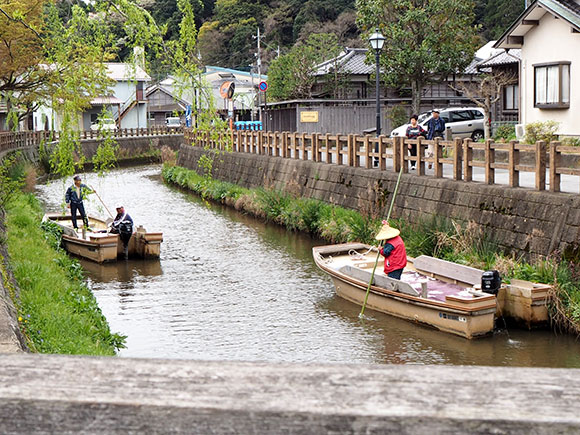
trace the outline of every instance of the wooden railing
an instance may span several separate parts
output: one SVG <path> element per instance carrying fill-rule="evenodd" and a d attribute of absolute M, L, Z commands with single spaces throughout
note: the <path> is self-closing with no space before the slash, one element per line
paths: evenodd
<path fill-rule="evenodd" d="M 59 137 L 59 132 L 43 131 L 24 131 L 20 132 L 0 132 L 0 155 L 6 151 L 10 151 L 38 146 L 42 142 L 58 141 Z M 150 128 L 136 128 L 120 129 L 111 131 L 112 136 L 116 138 L 137 137 L 167 135 L 179 135 L 183 134 L 183 128 L 152 127 Z M 80 131 L 77 133 L 80 140 L 84 140 L 99 139 L 103 137 L 102 132 L 89 130 L 87 131 Z"/>
<path fill-rule="evenodd" d="M 433 173 L 429 175 L 439 179 L 445 177 L 469 182 L 474 181 L 474 168 L 483 168 L 483 182 L 487 184 L 498 184 L 496 170 L 506 170 L 508 175 L 507 186 L 520 187 L 521 173 L 532 173 L 535 180 L 535 190 L 547 190 L 547 170 L 549 175 L 549 191 L 559 192 L 561 188 L 561 175 L 571 175 L 580 177 L 580 170 L 576 166 L 576 162 L 580 162 L 580 147 L 563 146 L 560 142 L 547 143 L 540 141 L 533 145 L 521 144 L 516 141 L 497 143 L 490 140 L 479 144 L 469 139 L 456 139 L 452 141 L 416 139 L 410 140 L 403 137 L 389 138 L 385 136 L 375 137 L 367 135 L 342 135 L 255 131 L 243 131 L 203 132 L 186 129 L 184 135 L 185 142 L 198 146 L 220 149 L 230 146 L 233 151 L 359 167 L 386 170 L 388 166 L 397 172 L 402 168 L 405 173 L 409 173 L 409 162 L 416 162 L 416 174 L 422 176 L 426 175 L 426 165 L 433 166 Z M 409 156 L 408 145 L 417 145 L 417 156 Z M 444 175 L 444 164 L 447 168 Z"/>

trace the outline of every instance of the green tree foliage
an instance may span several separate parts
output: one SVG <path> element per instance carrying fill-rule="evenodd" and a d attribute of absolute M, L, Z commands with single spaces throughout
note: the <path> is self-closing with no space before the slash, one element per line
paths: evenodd
<path fill-rule="evenodd" d="M 269 71 L 269 97 L 277 101 L 289 99 L 310 98 L 315 79 L 313 73 L 316 65 L 325 60 L 335 56 L 339 53 L 340 49 L 338 45 L 336 36 L 331 34 L 312 34 L 304 44 L 298 44 L 291 49 L 290 52 L 274 60 L 270 66 Z"/>
<path fill-rule="evenodd" d="M 482 25 L 482 35 L 487 40 L 494 40 L 499 38 L 517 18 L 523 12 L 525 5 L 524 0 L 479 0 L 476 6 L 476 21 Z"/>
<path fill-rule="evenodd" d="M 412 110 L 419 113 L 422 89 L 425 85 L 447 75 L 460 71 L 472 61 L 474 50 L 480 43 L 477 33 L 478 27 L 474 26 L 474 2 L 467 0 L 357 0 L 358 22 L 365 39 L 378 27 L 387 40 L 381 53 L 381 63 L 384 73 L 383 77 L 387 84 L 394 86 L 406 85 L 411 87 L 412 95 Z"/>

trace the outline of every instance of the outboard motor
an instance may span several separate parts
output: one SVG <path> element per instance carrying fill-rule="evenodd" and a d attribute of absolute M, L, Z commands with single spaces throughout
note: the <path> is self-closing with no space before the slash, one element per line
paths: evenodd
<path fill-rule="evenodd" d="M 486 271 L 482 273 L 481 284 L 481 288 L 483 292 L 495 295 L 497 295 L 501 286 L 502 281 L 498 270 L 493 270 L 491 271 Z"/>

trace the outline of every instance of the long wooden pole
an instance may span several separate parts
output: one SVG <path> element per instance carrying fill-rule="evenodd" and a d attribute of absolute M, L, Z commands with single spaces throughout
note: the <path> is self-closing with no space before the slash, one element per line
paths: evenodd
<path fill-rule="evenodd" d="M 112 219 L 114 219 L 114 217 L 104 202 L 94 188 L 91 187 L 93 191 L 109 214 Z"/>
<path fill-rule="evenodd" d="M 378 263 L 380 255 L 380 249 L 382 242 L 382 240 L 379 244 L 376 258 L 372 273 L 367 288 L 364 301 L 362 307 L 361 311 L 359 315 L 359 319 L 363 317 L 368 298 L 370 291 L 371 286 L 374 280 L 374 277 Z M 390 218 L 394 205 L 395 200 L 398 190 L 402 173 L 404 168 L 401 167 L 393 194 L 391 202 L 386 221 L 388 222 Z"/>

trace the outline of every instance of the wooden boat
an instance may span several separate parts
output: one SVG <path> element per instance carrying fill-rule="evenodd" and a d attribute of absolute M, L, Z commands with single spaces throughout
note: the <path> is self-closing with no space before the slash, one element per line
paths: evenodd
<path fill-rule="evenodd" d="M 70 215 L 64 215 L 57 213 L 47 213 L 43 219 L 53 221 L 63 229 L 62 244 L 65 250 L 70 253 L 99 263 L 114 261 L 123 253 L 123 245 L 118 235 L 100 231 L 108 230 L 106 222 L 93 216 L 88 216 L 90 232 L 84 229 L 82 219 L 77 218 L 80 228 L 79 233 L 73 228 Z M 149 233 L 140 225 L 129 240 L 128 251 L 129 257 L 146 258 L 158 258 L 160 254 L 160 246 L 163 239 L 162 233 Z"/>
<path fill-rule="evenodd" d="M 426 256 L 421 256 L 414 259 L 410 258 L 400 280 L 390 278 L 384 274 L 382 256 L 379 260 L 367 302 L 368 308 L 429 326 L 470 339 L 483 336 L 493 331 L 497 305 L 496 296 L 476 290 L 475 286 L 481 283 L 481 270 Z M 364 244 L 355 243 L 313 247 L 313 258 L 318 267 L 331 276 L 339 296 L 362 306 L 377 254 L 376 249 Z"/>

